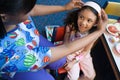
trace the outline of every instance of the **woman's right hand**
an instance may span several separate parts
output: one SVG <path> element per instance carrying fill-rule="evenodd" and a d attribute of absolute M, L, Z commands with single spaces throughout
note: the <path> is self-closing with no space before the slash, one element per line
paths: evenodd
<path fill-rule="evenodd" d="M 81 0 L 72 0 L 64 6 L 65 8 L 65 10 L 71 10 L 75 8 L 81 8 L 84 4 L 85 3 Z"/>
<path fill-rule="evenodd" d="M 107 27 L 108 21 L 108 17 L 104 10 L 102 8 L 101 13 L 100 15 L 99 13 L 99 20 L 97 26 L 98 26 L 98 30 L 102 31 L 103 33 L 105 30 L 106 25 Z"/>

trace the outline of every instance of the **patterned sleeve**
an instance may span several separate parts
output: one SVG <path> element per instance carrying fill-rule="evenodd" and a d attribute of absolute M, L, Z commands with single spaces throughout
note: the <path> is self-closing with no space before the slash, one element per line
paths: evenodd
<path fill-rule="evenodd" d="M 12 58 L 9 58 L 11 59 L 7 61 L 4 65 L 3 67 L 2 65 L 1 71 L 4 72 L 22 72 L 20 71 L 24 72 L 29 71 L 34 71 L 39 69 L 42 68 L 48 64 L 49 64 L 50 59 L 51 55 L 51 50 L 47 47 L 38 47 L 40 48 L 36 48 L 28 52 L 24 53 L 22 53 L 22 51 L 23 51 L 24 52 L 25 50 L 19 51 L 19 54 L 16 53 Z M 2 61 L 1 59 L 0 63 Z"/>

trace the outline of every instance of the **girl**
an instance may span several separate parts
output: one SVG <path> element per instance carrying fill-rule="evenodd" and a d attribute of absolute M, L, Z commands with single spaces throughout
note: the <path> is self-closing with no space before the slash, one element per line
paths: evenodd
<path fill-rule="evenodd" d="M 101 9 L 99 5 L 97 3 L 90 1 L 88 2 L 86 2 L 82 8 L 74 11 L 69 14 L 65 20 L 66 30 L 65 36 L 65 40 L 64 42 L 66 43 L 74 41 L 77 39 L 83 38 L 84 37 L 93 32 L 96 27 L 99 20 L 98 14 L 100 14 Z M 65 65 L 65 69 L 68 71 L 67 78 L 69 78 L 69 80 L 87 80 L 85 79 L 89 80 L 93 80 L 95 76 L 95 72 L 92 61 L 92 57 L 90 56 L 90 52 L 93 45 L 97 38 L 95 38 L 92 42 L 83 48 L 74 53 L 67 56 L 67 63 Z M 83 73 L 83 75 L 79 77 L 80 71 L 80 69 Z"/>
<path fill-rule="evenodd" d="M 106 13 L 102 10 L 103 16 L 99 16 L 100 18 L 99 24 L 98 26 L 98 30 L 86 37 L 85 38 L 76 40 L 69 44 L 65 44 L 55 47 L 45 47 L 39 46 L 39 41 L 40 41 L 39 37 L 39 33 L 35 27 L 35 26 L 32 25 L 34 23 L 31 21 L 25 21 L 29 16 L 33 16 L 49 14 L 52 13 L 67 10 L 69 10 L 76 7 L 81 7 L 81 1 L 79 5 L 74 5 L 75 1 L 73 0 L 71 2 L 64 6 L 49 6 L 39 5 L 35 5 L 36 1 L 37 0 L 1 0 L 0 5 L 0 48 L 0 73 L 5 73 L 20 72 L 37 71 L 44 68 L 44 67 L 50 63 L 60 59 L 61 58 L 75 51 L 84 47 L 94 40 L 94 38 L 96 38 L 102 35 L 102 34 L 105 30 L 105 27 L 107 23 L 107 17 Z M 27 26 L 27 23 L 31 23 L 31 25 L 29 26 Z M 84 40 L 89 39 L 87 42 Z M 37 76 L 33 77 L 36 78 Z M 21 22 L 24 21 L 26 22 Z"/>

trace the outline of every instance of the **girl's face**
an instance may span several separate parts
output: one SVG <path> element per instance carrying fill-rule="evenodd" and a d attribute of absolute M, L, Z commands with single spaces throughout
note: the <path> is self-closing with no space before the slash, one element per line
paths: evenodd
<path fill-rule="evenodd" d="M 93 26 L 94 25 L 95 25 L 97 18 L 97 16 L 89 9 L 84 9 L 86 10 L 82 10 L 78 15 L 78 21 L 77 19 L 78 28 L 81 33 L 83 33 L 90 30 Z"/>

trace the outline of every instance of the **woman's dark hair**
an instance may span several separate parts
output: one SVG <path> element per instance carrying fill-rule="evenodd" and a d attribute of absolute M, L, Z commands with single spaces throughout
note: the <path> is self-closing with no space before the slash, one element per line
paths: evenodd
<path fill-rule="evenodd" d="M 75 29 L 75 31 L 78 31 L 78 24 L 77 26 L 78 15 L 80 12 L 86 9 L 88 9 L 92 11 L 97 17 L 97 21 L 99 19 L 98 16 L 98 12 L 93 8 L 89 6 L 84 6 L 80 9 L 78 9 L 73 11 L 69 13 L 68 14 L 66 18 L 64 19 L 64 23 L 65 27 L 67 25 L 72 25 L 73 29 Z M 89 31 L 92 32 L 93 32 L 93 31 L 95 27 L 91 27 L 93 28 Z"/>
<path fill-rule="evenodd" d="M 1 0 L 0 3 L 0 14 L 11 14 L 12 15 L 17 14 L 22 12 L 27 13 L 33 8 L 36 2 L 36 0 Z"/>
<path fill-rule="evenodd" d="M 27 14 L 34 6 L 36 2 L 36 0 L 1 0 L 0 3 L 0 14 L 16 15 L 20 13 L 22 13 Z M 2 19 L 0 16 L 0 38 L 2 38 L 6 35 L 6 31 L 2 21 Z"/>

